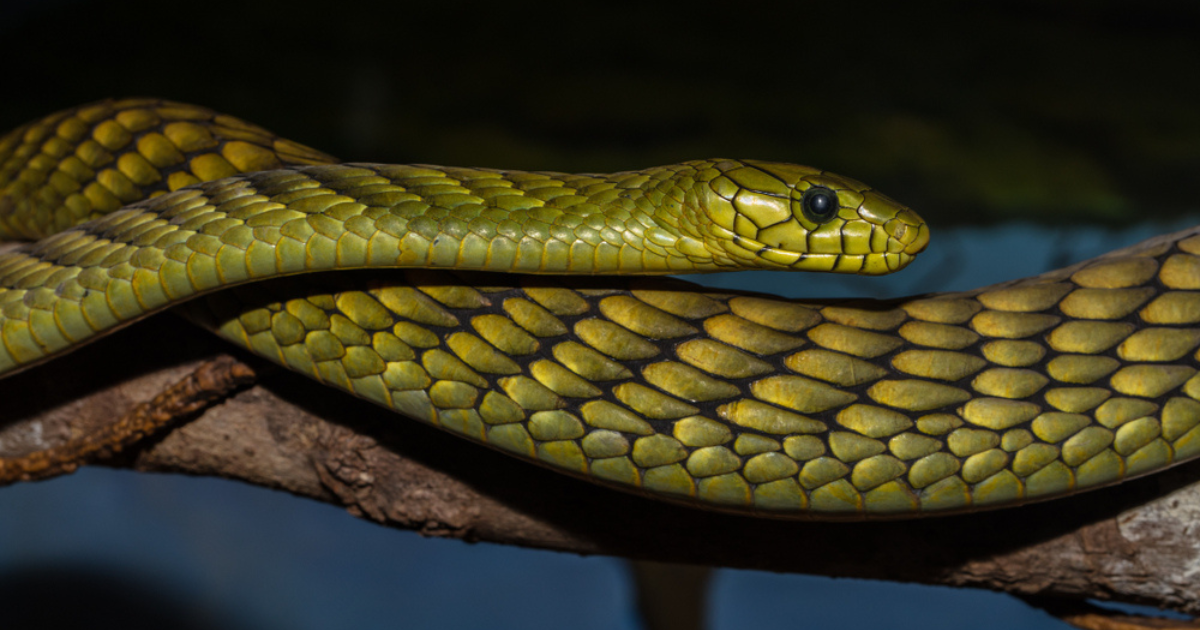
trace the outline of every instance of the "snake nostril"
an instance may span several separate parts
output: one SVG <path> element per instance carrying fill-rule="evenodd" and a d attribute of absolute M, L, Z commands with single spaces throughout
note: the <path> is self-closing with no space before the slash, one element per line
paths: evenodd
<path fill-rule="evenodd" d="M 914 236 L 911 224 L 899 218 L 887 221 L 884 225 L 884 229 L 890 237 L 904 245 L 907 245 L 909 241 Z"/>

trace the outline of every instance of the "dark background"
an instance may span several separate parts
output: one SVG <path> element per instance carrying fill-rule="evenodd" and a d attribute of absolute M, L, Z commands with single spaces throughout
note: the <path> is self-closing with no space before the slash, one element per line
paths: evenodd
<path fill-rule="evenodd" d="M 617 170 L 717 155 L 810 163 L 866 181 L 915 207 L 938 225 L 1012 220 L 1121 222 L 1192 208 L 1190 183 L 1200 168 L 1200 44 L 1200 8 L 1190 2 L 1036 1 L 989 2 L 691 2 L 686 4 L 579 1 L 434 2 L 301 0 L 287 3 L 216 0 L 204 2 L 49 0 L 6 0 L 0 23 L 2 66 L 0 118 L 8 127 L 59 109 L 109 96 L 151 95 L 202 104 L 249 120 L 348 160 L 413 162 L 566 170 Z"/>
<path fill-rule="evenodd" d="M 913 291 L 965 288 L 1069 262 L 1068 245 L 1101 250 L 1156 231 L 1134 222 L 1173 222 L 1196 209 L 1194 177 L 1200 169 L 1200 3 L 1098 1 L 961 3 L 830 2 L 641 4 L 617 2 L 329 2 L 0 0 L 0 128 L 9 128 L 52 111 L 111 96 L 156 96 L 201 104 L 238 116 L 347 160 L 432 163 L 573 171 L 623 170 L 699 157 L 749 157 L 812 164 L 868 182 L 914 208 L 933 224 L 934 245 L 904 280 Z M 47 611 L 46 601 L 79 601 L 91 619 L 121 620 L 136 609 L 148 627 L 186 618 L 200 627 L 338 627 L 342 625 L 433 627 L 635 627 L 622 566 L 614 561 L 429 540 L 355 521 L 333 508 L 222 481 L 171 478 L 91 470 L 67 479 L 0 490 L 0 600 L 7 610 Z M 741 572 L 720 573 L 712 613 L 717 627 L 879 627 L 1058 627 L 1004 596 Z M 897 281 L 877 278 L 860 291 L 880 296 Z M 964 275 L 969 261 L 993 274 Z"/>

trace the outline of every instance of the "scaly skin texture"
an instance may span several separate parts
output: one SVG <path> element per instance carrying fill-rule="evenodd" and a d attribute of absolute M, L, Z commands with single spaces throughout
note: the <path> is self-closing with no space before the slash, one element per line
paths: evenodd
<path fill-rule="evenodd" d="M 820 303 L 705 291 L 683 282 L 642 279 L 523 276 L 465 271 L 536 271 L 556 274 L 717 269 L 738 265 L 878 272 L 901 266 L 924 246 L 929 234 L 916 215 L 854 182 L 802 167 L 727 160 L 697 162 L 608 176 L 574 176 L 450 168 L 364 165 L 291 168 L 215 182 L 149 200 L 0 258 L 0 336 L 5 370 L 18 370 L 159 309 L 202 294 L 180 307 L 187 316 L 257 354 L 406 415 L 565 472 L 630 490 L 719 509 L 808 518 L 898 517 L 995 507 L 1062 495 L 1160 469 L 1200 452 L 1200 384 L 1195 353 L 1200 332 L 1200 237 L 1192 230 L 1053 273 L 976 291 L 889 302 Z M 211 164 L 262 164 L 316 153 L 260 131 L 255 144 L 221 137 L 230 119 L 190 106 L 138 101 L 102 104 L 35 123 L 0 141 L 0 214 L 14 234 L 30 235 L 78 216 L 114 209 L 91 201 L 151 194 L 185 176 L 230 175 Z M 839 190 L 838 232 L 809 222 L 793 205 L 814 184 Z M 158 179 L 123 163 L 153 162 L 165 146 L 154 133 L 175 144 L 179 156 Z M 270 276 L 375 265 L 447 268 L 308 274 L 243 284 Z M 162 112 L 191 112 L 186 129 Z M 34 219 L 48 204 L 61 204 L 53 219 Z M 94 119 L 79 132 L 79 111 Z M 109 160 L 94 157 L 104 140 Z"/>

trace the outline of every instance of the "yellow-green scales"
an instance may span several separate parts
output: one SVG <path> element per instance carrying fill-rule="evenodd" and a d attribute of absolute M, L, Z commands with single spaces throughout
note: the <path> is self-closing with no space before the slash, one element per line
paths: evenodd
<path fill-rule="evenodd" d="M 916 214 L 858 182 L 806 167 L 744 160 L 703 160 L 605 176 L 424 166 L 346 165 L 234 118 L 179 103 L 144 100 L 109 101 L 55 114 L 0 138 L 0 230 L 10 238 L 43 239 L 0 256 L 0 371 L 23 369 L 167 306 L 270 360 L 401 413 L 551 467 L 630 490 L 722 509 L 801 517 L 903 516 L 967 510 L 1051 497 L 1157 470 L 1200 453 L 1200 328 L 1200 235 L 1174 234 L 1061 271 L 981 290 L 889 302 L 817 303 L 703 289 L 678 281 L 610 276 L 756 268 L 875 273 L 899 270 L 927 245 L 929 230 Z"/>

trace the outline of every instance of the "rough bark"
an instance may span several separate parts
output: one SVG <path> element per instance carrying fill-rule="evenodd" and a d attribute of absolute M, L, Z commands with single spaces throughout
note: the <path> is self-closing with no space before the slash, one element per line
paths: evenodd
<path fill-rule="evenodd" d="M 64 473 L 90 460 L 138 470 L 224 476 L 340 505 L 356 516 L 429 535 L 648 560 L 986 588 L 1047 602 L 1088 598 L 1147 604 L 1200 616 L 1200 543 L 1194 535 L 1200 512 L 1200 462 L 1185 464 L 1157 475 L 1073 497 L 1030 506 L 962 516 L 887 522 L 790 522 L 748 518 L 665 504 L 572 479 L 462 440 L 342 394 L 312 386 L 311 382 L 230 350 L 220 342 L 167 316 L 155 318 L 82 349 L 71 357 L 0 381 L 0 398 L 6 401 L 0 434 L 0 455 L 10 458 L 54 448 L 62 461 L 14 478 Z M 131 422 L 130 417 L 155 418 L 164 430 L 127 448 L 98 438 L 115 422 Z M 1127 627 L 1095 625 L 1095 610 L 1063 609 L 1061 616 L 1083 627 Z"/>

